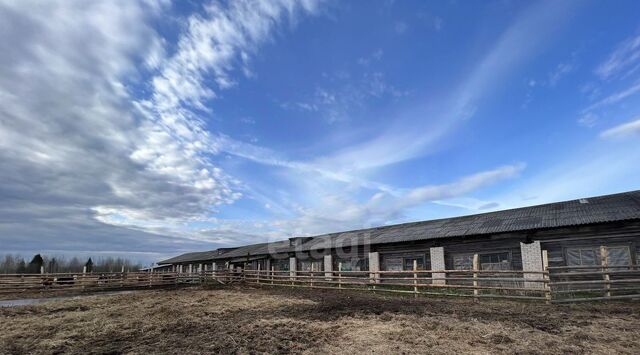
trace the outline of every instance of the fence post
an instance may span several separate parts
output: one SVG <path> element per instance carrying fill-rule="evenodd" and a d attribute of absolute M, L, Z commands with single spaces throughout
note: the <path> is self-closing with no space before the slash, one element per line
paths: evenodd
<path fill-rule="evenodd" d="M 257 264 L 257 270 L 256 283 L 259 284 L 260 282 L 261 265 L 261 264 L 259 261 Z"/>
<path fill-rule="evenodd" d="M 371 272 L 369 275 L 371 282 L 375 284 L 380 282 L 380 280 L 378 280 L 379 275 L 377 273 L 380 269 L 380 257 L 379 252 L 371 252 L 368 254 L 369 264 L 369 271 Z M 375 289 L 376 287 L 374 284 L 373 288 Z"/>
<path fill-rule="evenodd" d="M 314 268 L 314 263 L 315 262 L 311 261 L 311 269 L 310 276 L 309 281 L 310 279 L 310 287 L 313 288 L 313 278 L 314 274 L 313 276 Z"/>
<path fill-rule="evenodd" d="M 418 288 L 417 283 L 418 285 L 418 279 L 417 281 L 418 274 L 414 271 L 417 271 L 417 259 L 414 259 L 413 262 L 413 268 L 414 274 L 413 274 L 414 292 L 414 297 L 417 297 L 418 292 Z"/>
<path fill-rule="evenodd" d="M 271 269 L 271 282 L 272 286 L 274 284 L 275 272 L 275 268 L 272 264 Z"/>
<path fill-rule="evenodd" d="M 85 287 L 85 279 L 87 268 L 88 267 L 84 266 L 83 269 L 81 280 L 81 282 L 80 282 L 82 286 L 81 287 L 84 291 Z"/>
<path fill-rule="evenodd" d="M 477 271 L 479 270 L 479 258 L 478 254 L 474 254 L 473 259 L 473 289 L 474 299 L 477 303 L 478 300 L 479 290 L 477 289 L 478 285 L 478 275 Z"/>
<path fill-rule="evenodd" d="M 342 268 L 342 262 L 339 262 L 338 267 L 338 288 L 342 288 L 342 283 L 341 278 L 342 278 L 341 274 Z"/>
<path fill-rule="evenodd" d="M 552 297 L 551 283 L 550 285 L 551 280 L 550 276 L 549 267 L 548 250 L 542 250 L 542 254 L 543 270 L 544 271 L 543 278 L 545 280 L 544 284 L 545 292 L 545 303 L 550 305 Z"/>
<path fill-rule="evenodd" d="M 610 288 L 611 290 L 610 281 L 610 276 L 608 268 L 608 250 L 606 246 L 600 246 L 601 262 L 602 270 L 604 273 L 605 287 L 606 291 L 605 293 L 605 297 L 611 297 L 611 293 Z"/>
<path fill-rule="evenodd" d="M 290 257 L 289 261 L 290 267 L 289 266 L 290 271 L 290 275 L 291 285 L 295 285 L 295 281 L 297 272 L 297 258 L 295 257 Z"/>

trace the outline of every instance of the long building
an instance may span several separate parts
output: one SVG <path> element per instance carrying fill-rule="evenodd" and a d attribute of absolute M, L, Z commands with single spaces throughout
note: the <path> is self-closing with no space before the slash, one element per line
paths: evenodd
<path fill-rule="evenodd" d="M 412 270 L 416 264 L 420 270 L 471 270 L 474 255 L 478 254 L 480 270 L 509 270 L 542 271 L 542 251 L 547 250 L 549 266 L 585 266 L 600 265 L 602 247 L 606 247 L 608 266 L 636 266 L 640 255 L 640 190 L 628 192 L 466 216 L 409 223 L 306 237 L 296 237 L 276 242 L 256 244 L 185 254 L 157 263 L 175 271 L 196 271 L 238 268 L 284 271 L 334 271 L 340 266 L 341 271 L 391 271 Z"/>

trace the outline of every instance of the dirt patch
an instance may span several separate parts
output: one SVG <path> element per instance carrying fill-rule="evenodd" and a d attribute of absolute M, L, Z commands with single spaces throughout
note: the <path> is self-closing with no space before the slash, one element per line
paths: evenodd
<path fill-rule="evenodd" d="M 628 303 L 562 306 L 499 301 L 483 301 L 476 303 L 466 299 L 417 298 L 359 292 L 273 288 L 266 287 L 201 290 L 190 289 L 143 292 L 54 302 L 31 306 L 0 309 L 0 322 L 4 331 L 0 334 L 0 353 L 110 353 L 114 354 L 183 353 L 395 353 L 416 352 L 451 354 L 464 352 L 540 354 L 547 353 L 638 353 L 640 349 L 640 303 Z"/>

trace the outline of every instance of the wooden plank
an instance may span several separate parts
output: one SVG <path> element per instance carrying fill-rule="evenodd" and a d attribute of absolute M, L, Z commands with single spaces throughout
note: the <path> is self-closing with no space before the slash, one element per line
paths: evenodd
<path fill-rule="evenodd" d="M 418 290 L 418 286 L 417 288 L 418 280 L 418 275 L 419 274 L 415 273 L 418 269 L 417 268 L 417 261 L 415 258 L 413 261 L 413 268 L 414 272 L 413 277 L 414 288 L 414 292 L 417 296 Z"/>
<path fill-rule="evenodd" d="M 610 287 L 610 283 L 608 281 L 610 281 L 610 276 L 608 272 L 608 250 L 606 246 L 602 246 L 600 247 L 601 259 L 601 265 L 603 269 L 604 273 L 605 272 L 603 276 L 605 281 L 607 281 L 605 284 L 606 293 L 605 291 L 605 297 L 611 297 Z"/>
<path fill-rule="evenodd" d="M 474 269 L 473 278 L 473 293 L 476 300 L 477 302 L 477 296 L 479 295 L 478 284 L 478 280 L 477 282 L 478 275 L 477 271 L 479 270 L 479 256 L 478 254 L 474 254 L 473 259 L 473 271 Z"/>
<path fill-rule="evenodd" d="M 549 265 L 548 251 L 546 249 L 541 251 L 542 252 L 543 271 L 547 273 L 543 274 L 543 280 L 547 281 L 543 284 L 545 292 L 545 303 L 548 304 L 551 302 L 552 296 L 552 291 L 551 287 L 549 283 L 549 275 L 548 271 Z"/>

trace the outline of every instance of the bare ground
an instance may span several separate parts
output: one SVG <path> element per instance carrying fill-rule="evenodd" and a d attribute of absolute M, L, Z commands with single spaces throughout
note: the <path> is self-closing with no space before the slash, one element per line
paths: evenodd
<path fill-rule="evenodd" d="M 559 353 L 640 354 L 640 303 L 585 304 L 564 306 L 500 301 L 482 301 L 478 303 L 465 299 L 417 298 L 357 292 L 266 288 L 195 289 L 144 291 L 130 294 L 101 296 L 52 302 L 38 305 L 0 309 L 0 354 L 49 353 L 85 354 L 89 353 L 130 354 L 161 353 L 369 353 L 426 353 L 447 354 L 470 353 L 505 353 L 534 354 Z"/>

